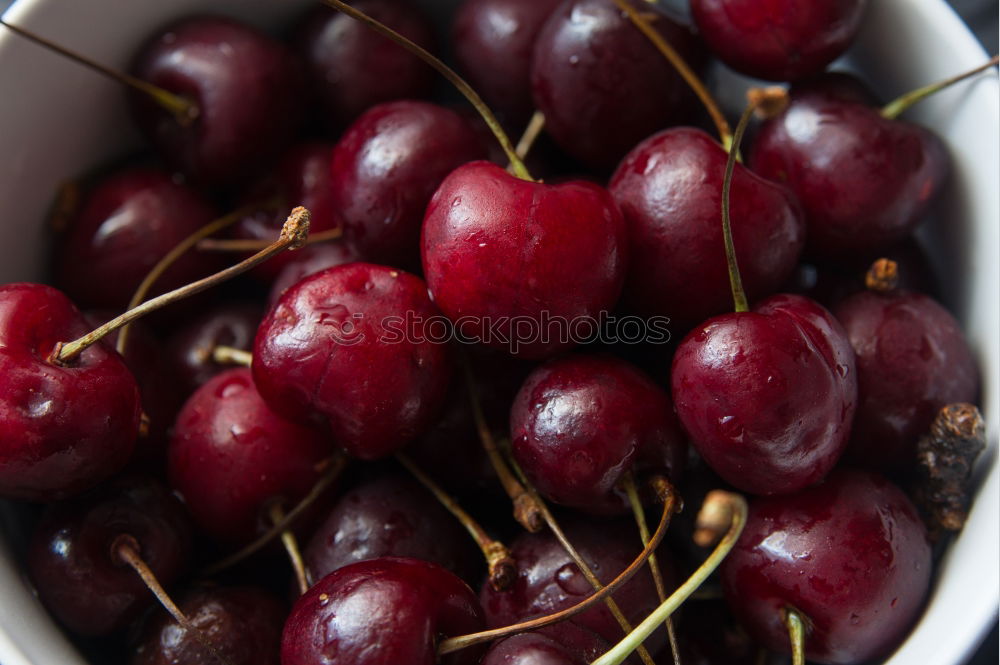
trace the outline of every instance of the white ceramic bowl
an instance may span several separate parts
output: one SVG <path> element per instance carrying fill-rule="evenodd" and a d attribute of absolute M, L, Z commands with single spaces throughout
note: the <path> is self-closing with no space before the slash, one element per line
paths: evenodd
<path fill-rule="evenodd" d="M 998 255 L 1000 212 L 997 184 L 1000 180 L 998 89 L 996 75 L 988 75 L 931 99 L 910 112 L 907 117 L 935 128 L 950 146 L 954 159 L 954 176 L 927 232 L 945 270 L 949 300 L 962 319 L 981 364 L 984 380 L 983 402 L 991 448 L 980 466 L 981 483 L 970 521 L 943 561 L 926 613 L 910 637 L 889 662 L 893 665 L 961 665 L 996 619 L 998 603 L 1000 472 L 996 463 L 1000 327 Z M 46 244 L 45 215 L 58 184 L 139 145 L 124 110 L 121 88 L 0 28 L 0 272 L 0 283 L 42 278 Z M 20 0 L 4 18 L 116 67 L 124 67 L 134 49 L 151 31 L 172 18 L 209 7 L 267 28 L 282 25 L 310 0 L 162 0 L 155 2 L 128 0 Z M 944 0 L 872 0 L 863 34 L 849 56 L 886 98 L 980 64 L 988 57 Z M 0 509 L 0 661 L 5 665 L 75 665 L 83 663 L 34 597 L 11 553 L 10 528 Z M 438 11 L 455 0 L 424 0 L 424 4 Z"/>

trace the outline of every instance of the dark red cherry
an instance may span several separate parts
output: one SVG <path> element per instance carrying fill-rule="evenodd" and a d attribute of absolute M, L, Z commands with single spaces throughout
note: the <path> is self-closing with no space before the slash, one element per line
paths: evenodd
<path fill-rule="evenodd" d="M 534 109 L 531 88 L 531 63 L 536 39 L 545 21 L 562 0 L 466 0 L 457 10 L 452 27 L 452 39 L 456 57 L 468 81 L 494 111 L 499 113 L 510 123 L 518 125 L 526 122 Z"/>
<path fill-rule="evenodd" d="M 733 69 L 753 77 L 777 81 L 795 80 L 821 72 L 825 66 L 844 53 L 853 41 L 861 24 L 867 0 L 813 0 L 807 3 L 790 0 L 691 0 L 691 11 L 701 34 L 714 54 Z"/>
<path fill-rule="evenodd" d="M 673 396 L 678 416 L 698 451 L 715 472 L 738 489 L 757 494 L 780 494 L 793 492 L 819 481 L 832 469 L 846 446 L 857 401 L 857 383 L 854 352 L 842 327 L 827 310 L 805 297 L 779 294 L 756 305 L 752 311 L 716 316 L 693 330 L 680 344 L 674 356 L 671 378 Z"/>
<path fill-rule="evenodd" d="M 691 114 L 693 97 L 687 85 L 669 62 L 610 0 L 572 0 L 562 4 L 549 17 L 536 40 L 531 78 L 534 102 L 546 118 L 546 130 L 565 151 L 592 167 L 611 170 L 624 155 L 640 141 L 658 130 L 684 120 Z M 650 13 L 652 24 L 692 66 L 699 66 L 702 59 L 701 47 L 692 32 L 654 11 Z"/>
<path fill-rule="evenodd" d="M 950 313 L 928 296 L 904 290 L 895 290 L 887 293 L 865 292 L 849 297 L 834 308 L 833 313 L 843 325 L 857 356 L 858 386 L 858 405 L 847 455 L 853 463 L 885 469 L 910 467 L 916 460 L 917 439 L 926 433 L 941 407 L 956 402 L 974 402 L 978 396 L 979 378 L 975 360 L 958 323 Z"/>
<path fill-rule="evenodd" d="M 273 523 L 266 511 L 275 501 L 287 511 L 310 491 L 321 475 L 323 461 L 333 453 L 333 443 L 325 433 L 284 419 L 272 411 L 257 392 L 249 369 L 236 368 L 217 375 L 192 395 L 177 418 L 168 452 L 168 461 L 171 484 L 182 496 L 196 523 L 213 539 L 228 544 L 247 543 Z"/>
<path fill-rule="evenodd" d="M 290 254 L 291 260 L 287 261 L 282 269 L 275 278 L 272 284 L 268 299 L 269 306 L 273 306 L 287 289 L 301 281 L 306 277 L 332 267 L 363 260 L 355 248 L 345 242 L 330 242 L 310 245 Z"/>
<path fill-rule="evenodd" d="M 448 637 L 480 631 L 484 628 L 483 614 L 474 594 L 461 580 L 436 564 L 405 558 L 382 558 L 348 565 L 326 576 L 297 601 L 284 628 L 281 657 L 281 665 L 387 665 L 392 664 L 421 665 L 471 665 L 477 662 L 483 650 L 476 648 L 463 649 L 438 660 L 435 647 L 440 636 Z"/>
<path fill-rule="evenodd" d="M 288 418 L 327 422 L 336 442 L 352 455 L 364 459 L 376 459 L 392 454 L 432 424 L 444 402 L 451 372 L 449 347 L 436 337 L 447 332 L 447 326 L 428 297 L 426 284 L 415 276 L 392 268 L 364 263 L 351 263 L 316 273 L 287 290 L 260 325 L 255 342 L 253 373 L 258 390 L 271 407 Z"/>
<path fill-rule="evenodd" d="M 598 319 L 601 312 L 612 310 L 617 301 L 626 269 L 625 224 L 607 190 L 582 180 L 553 185 L 523 181 L 490 163 L 476 162 L 456 169 L 439 188 L 427 209 L 421 238 L 424 270 L 433 300 L 455 324 L 460 335 L 525 358 L 536 359 L 550 356 L 575 345 L 566 331 L 576 318 Z"/>
<path fill-rule="evenodd" d="M 630 265 L 622 300 L 631 309 L 646 316 L 669 316 L 672 330 L 682 333 L 704 319 L 731 309 L 732 301 L 721 223 L 721 194 L 727 156 L 720 144 L 698 129 L 682 128 L 661 132 L 638 145 L 625 157 L 608 186 L 626 219 L 629 236 Z M 731 191 L 731 215 L 735 249 L 742 280 L 751 301 L 772 294 L 794 270 L 805 242 L 804 221 L 793 194 L 736 164 Z"/>
<path fill-rule="evenodd" d="M 141 407 L 138 385 L 121 357 L 102 343 L 93 344 L 65 367 L 49 360 L 59 342 L 70 342 L 91 331 L 89 324 L 64 294 L 48 286 L 17 282 L 0 287 L 0 497 L 49 502 L 88 489 L 120 470 L 131 457 L 139 430 Z"/>
<path fill-rule="evenodd" d="M 190 188 L 176 181 L 165 171 L 147 168 L 133 168 L 118 172 L 101 181 L 87 196 L 79 212 L 72 220 L 55 253 L 53 267 L 56 283 L 76 302 L 88 307 L 124 310 L 139 285 L 160 259 L 188 236 L 217 217 L 217 212 L 203 197 Z M 152 295 L 165 292 L 206 276 L 216 268 L 218 257 L 204 252 L 187 252 L 174 263 L 155 284 Z"/>
<path fill-rule="evenodd" d="M 625 361 L 609 356 L 570 355 L 550 362 L 537 369 L 530 375 L 518 394 L 511 409 L 510 426 L 513 453 L 523 471 L 542 494 L 555 502 L 598 513 L 621 513 L 629 510 L 629 502 L 619 483 L 627 473 L 650 471 L 662 474 L 676 482 L 681 474 L 686 455 L 686 443 L 668 394 L 640 371 Z"/>
<path fill-rule="evenodd" d="M 27 559 L 28 571 L 42 601 L 53 615 L 73 632 L 83 635 L 106 635 L 124 627 L 145 607 L 156 601 L 136 571 L 117 557 L 114 549 L 120 538 L 132 538 L 139 546 L 139 554 L 160 582 L 166 587 L 183 572 L 190 557 L 192 543 L 189 522 L 181 504 L 167 489 L 151 478 L 131 476 L 118 479 L 81 498 L 54 505 L 33 533 Z"/>
<path fill-rule="evenodd" d="M 950 164 L 942 142 L 927 129 L 899 120 L 883 118 L 878 109 L 830 90 L 822 78 L 792 89 L 790 105 L 782 113 L 763 124 L 749 153 L 749 165 L 761 176 L 787 185 L 794 191 L 803 208 L 808 227 L 809 253 L 822 259 L 837 260 L 884 250 L 913 232 L 946 176 Z"/>
<path fill-rule="evenodd" d="M 436 80 L 434 71 L 413 54 L 353 19 L 330 8 L 317 6 L 306 14 L 291 33 L 297 51 L 304 62 L 311 93 L 316 95 L 324 113 L 324 120 L 335 129 L 345 126 L 366 110 L 378 104 L 399 99 L 423 98 L 429 96 Z M 430 22 L 413 3 L 396 0 L 357 0 L 352 6 L 430 51 L 435 51 L 434 31 Z"/>
<path fill-rule="evenodd" d="M 355 121 L 336 144 L 332 160 L 332 201 L 343 219 L 345 238 L 364 255 L 376 261 L 405 266 L 417 264 L 421 223 L 431 197 L 447 175 L 463 164 L 486 157 L 487 152 L 473 126 L 456 112 L 430 103 L 413 101 L 396 101 L 372 108 Z"/>
<path fill-rule="evenodd" d="M 156 32 L 135 57 L 130 73 L 141 79 L 192 100 L 198 107 L 198 117 L 187 128 L 145 95 L 136 92 L 131 95 L 133 119 L 161 156 L 172 166 L 198 182 L 214 185 L 231 184 L 252 173 L 289 144 L 302 114 L 301 78 L 292 55 L 283 45 L 248 25 L 220 16 L 196 16 L 180 20 Z"/>
<path fill-rule="evenodd" d="M 274 665 L 279 661 L 281 630 L 288 609 L 271 594 L 254 587 L 215 587 L 207 586 L 190 590 L 177 599 L 178 606 L 194 627 L 198 629 L 215 650 L 215 655 L 198 639 L 192 636 L 164 611 L 160 611 L 144 626 L 140 640 L 130 665 L 217 665 L 222 658 L 227 665 Z"/>
<path fill-rule="evenodd" d="M 311 580 L 316 581 L 347 564 L 388 556 L 413 558 L 436 563 L 468 581 L 482 575 L 481 559 L 472 540 L 453 516 L 444 509 L 430 493 L 413 480 L 401 474 L 382 474 L 351 489 L 338 500 L 329 516 L 314 533 L 302 555 Z"/>
<path fill-rule="evenodd" d="M 910 501 L 898 488 L 874 473 L 845 470 L 831 475 L 824 483 L 791 496 L 757 498 L 751 503 L 748 522 L 737 544 L 721 567 L 722 583 L 729 603 L 746 628 L 768 649 L 788 653 L 790 640 L 782 618 L 785 608 L 795 608 L 806 620 L 805 654 L 810 661 L 840 665 L 853 665 L 884 657 L 899 644 L 921 611 L 931 576 L 931 554 L 924 527 Z"/>
<path fill-rule="evenodd" d="M 522 533 L 510 544 L 511 552 L 518 565 L 518 577 L 508 591 L 497 591 L 487 582 L 480 591 L 480 598 L 490 627 L 501 627 L 537 616 L 551 613 L 577 604 L 593 593 L 592 587 L 560 544 L 549 532 L 536 534 Z M 602 521 L 591 518 L 586 521 L 578 519 L 565 519 L 562 525 L 568 540 L 574 545 L 602 583 L 607 584 L 629 565 L 642 550 L 642 544 L 635 526 L 631 521 Z M 650 571 L 645 567 L 612 596 L 634 627 L 645 618 L 659 603 Z M 605 604 L 600 603 L 567 621 L 589 629 L 611 643 L 617 643 L 623 636 L 623 631 Z M 666 644 L 666 630 L 657 630 L 644 644 L 653 655 Z M 672 573 L 670 560 L 661 549 L 657 560 L 670 580 Z"/>
<path fill-rule="evenodd" d="M 221 303 L 187 324 L 172 335 L 167 344 L 167 356 L 176 372 L 181 376 L 187 396 L 210 379 L 228 368 L 214 361 L 212 355 L 215 348 L 220 345 L 251 352 L 256 331 L 264 314 L 263 308 L 256 304 L 247 302 Z"/>
<path fill-rule="evenodd" d="M 529 632 L 518 634 L 495 643 L 480 661 L 480 665 L 586 665 L 588 661 L 578 657 L 572 650 L 552 639 L 541 634 Z"/>

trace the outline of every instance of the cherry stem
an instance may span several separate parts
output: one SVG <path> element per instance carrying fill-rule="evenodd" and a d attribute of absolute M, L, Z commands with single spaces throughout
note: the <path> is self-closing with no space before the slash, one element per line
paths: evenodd
<path fill-rule="evenodd" d="M 213 362 L 222 365 L 235 365 L 249 368 L 252 364 L 253 357 L 252 353 L 244 350 L 222 345 L 219 345 L 213 348 L 211 356 Z"/>
<path fill-rule="evenodd" d="M 751 102 L 743 113 L 741 117 L 731 144 L 728 149 L 728 156 L 722 188 L 722 218 L 723 234 L 729 278 L 736 312 L 747 312 L 749 309 L 739 270 L 732 234 L 731 223 L 730 197 L 732 180 L 734 172 L 737 155 L 744 133 L 756 107 L 755 103 Z"/>
<path fill-rule="evenodd" d="M 485 556 L 488 566 L 490 584 L 496 591 L 505 591 L 517 578 L 517 566 L 508 549 L 503 543 L 492 538 L 472 516 L 463 509 L 455 499 L 448 494 L 415 463 L 403 453 L 396 453 L 396 460 L 447 509 L 462 525 L 472 537 Z"/>
<path fill-rule="evenodd" d="M 880 258 L 875 261 L 866 274 L 865 279 L 865 284 L 867 289 L 878 293 L 888 293 L 895 290 L 898 286 L 899 279 L 898 268 L 898 264 L 894 261 L 884 258 Z"/>
<path fill-rule="evenodd" d="M 290 529 L 286 528 L 281 533 L 281 539 L 294 571 L 300 594 L 305 594 L 310 587 L 306 569 L 296 537 Z M 282 523 L 286 516 L 279 502 L 274 502 L 270 507 L 268 513 L 273 524 L 278 525 Z"/>
<path fill-rule="evenodd" d="M 520 139 L 516 147 L 516 151 L 521 160 L 525 159 L 537 140 L 544 128 L 546 120 L 544 114 L 537 109 L 533 114 Z"/>
<path fill-rule="evenodd" d="M 800 614 L 794 608 L 786 607 L 783 611 L 783 621 L 787 629 L 791 645 L 792 665 L 805 665 L 804 641 L 805 639 L 805 627 L 804 622 Z"/>
<path fill-rule="evenodd" d="M 702 103 L 715 125 L 722 144 L 728 150 L 733 138 L 732 131 L 718 103 L 707 89 L 704 84 L 679 53 L 670 44 L 652 25 L 646 16 L 633 7 L 628 0 L 613 0 L 619 9 L 625 13 L 632 22 L 670 62 L 678 73 L 690 87 Z"/>
<path fill-rule="evenodd" d="M 317 500 L 339 477 L 348 463 L 348 458 L 345 453 L 340 452 L 322 463 L 325 468 L 325 472 L 302 500 L 278 522 L 269 530 L 249 545 L 203 570 L 202 574 L 207 577 L 213 576 L 253 555 L 291 527 L 295 520 Z"/>
<path fill-rule="evenodd" d="M 499 451 L 483 413 L 470 364 L 464 353 L 460 351 L 466 385 L 474 419 L 481 443 L 505 491 L 513 503 L 515 520 L 531 533 L 537 533 L 545 526 L 541 511 L 537 503 L 515 476 Z"/>
<path fill-rule="evenodd" d="M 984 64 L 964 73 L 946 79 L 917 89 L 904 94 L 883 107 L 881 114 L 884 118 L 895 119 L 913 105 L 934 94 L 958 82 L 962 81 L 996 65 L 1000 62 L 1000 56 L 995 56 Z"/>
<path fill-rule="evenodd" d="M 155 283 L 180 257 L 205 238 L 221 231 L 235 223 L 248 214 L 260 208 L 260 203 L 240 208 L 203 226 L 183 240 L 162 257 L 144 278 L 133 295 L 126 309 L 130 310 L 140 305 L 144 300 Z M 129 324 L 125 324 L 120 331 L 116 347 L 117 351 L 122 355 L 126 351 L 130 328 Z M 273 207 L 277 208 L 277 202 L 273 202 Z"/>
<path fill-rule="evenodd" d="M 302 246 L 308 234 L 310 213 L 302 207 L 297 207 L 291 213 L 283 226 L 280 239 L 266 249 L 243 261 L 220 272 L 144 302 L 78 339 L 68 343 L 58 343 L 49 359 L 55 364 L 64 365 L 75 359 L 87 348 L 98 341 L 106 335 L 151 312 L 205 290 L 242 274 L 286 249 L 296 249 Z"/>
<path fill-rule="evenodd" d="M 630 634 L 606 653 L 594 661 L 591 665 L 619 665 L 669 616 L 710 576 L 735 545 L 745 525 L 747 517 L 747 503 L 743 497 L 733 493 L 716 490 L 710 493 L 705 500 L 705 504 L 720 503 L 722 506 L 709 506 L 709 510 L 716 513 L 723 509 L 729 513 L 730 527 L 709 556 L 698 568 L 667 600 L 658 607 Z"/>
<path fill-rule="evenodd" d="M 368 26 L 416 55 L 446 78 L 474 106 L 494 135 L 510 161 L 514 174 L 521 179 L 532 181 L 530 173 L 494 114 L 474 89 L 458 74 L 439 59 L 422 47 L 353 7 L 339 0 L 321 0 L 327 5 Z"/>
<path fill-rule="evenodd" d="M 197 243 L 197 250 L 202 251 L 231 252 L 244 252 L 259 251 L 265 248 L 273 241 L 265 239 L 220 239 L 204 238 Z M 336 240 L 341 238 L 343 233 L 342 228 L 338 227 L 316 233 L 309 236 L 305 243 L 306 246 L 318 243 Z"/>
<path fill-rule="evenodd" d="M 677 510 L 674 502 L 666 501 L 663 505 L 660 521 L 649 542 L 633 562 L 612 581 L 579 603 L 561 611 L 509 626 L 446 639 L 439 644 L 438 655 L 442 656 L 476 644 L 488 642 L 522 632 L 534 630 L 566 620 L 586 610 L 607 598 L 630 580 L 644 566 L 651 553 L 658 547 L 666 533 L 672 514 Z"/>
<path fill-rule="evenodd" d="M 645 513 L 639 493 L 635 483 L 634 474 L 630 472 L 623 477 L 622 484 L 625 490 L 639 533 L 641 541 L 644 547 L 649 544 L 650 536 Z M 652 553 L 647 560 L 660 603 L 667 599 L 665 583 L 655 553 Z M 672 618 L 668 617 L 665 624 L 668 634 L 674 665 L 681 665 L 680 653 Z M 673 488 L 664 477 L 662 482 Z"/>
<path fill-rule="evenodd" d="M 136 90 L 150 97 L 160 106 L 172 114 L 181 126 L 188 127 L 196 120 L 200 112 L 198 107 L 192 100 L 168 91 L 143 80 L 113 69 L 38 35 L 0 19 L 0 23 L 12 31 L 29 40 L 88 68 Z"/>

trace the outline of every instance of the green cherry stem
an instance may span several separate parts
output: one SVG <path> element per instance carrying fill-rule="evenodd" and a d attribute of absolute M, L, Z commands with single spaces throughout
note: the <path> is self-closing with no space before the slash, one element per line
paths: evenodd
<path fill-rule="evenodd" d="M 738 124 L 731 144 L 728 149 L 728 156 L 722 190 L 722 224 L 727 264 L 734 303 L 736 312 L 747 312 L 749 309 L 739 270 L 732 234 L 730 202 L 731 186 L 738 150 L 748 124 L 756 108 L 756 104 L 751 103 L 744 112 Z"/>
<path fill-rule="evenodd" d="M 805 665 L 804 641 L 805 639 L 805 623 L 798 611 L 793 608 L 789 607 L 783 610 L 783 621 L 788 631 L 790 641 L 792 658 L 792 665 Z"/>
<path fill-rule="evenodd" d="M 212 348 L 211 358 L 214 363 L 221 365 L 243 367 L 247 368 L 251 367 L 253 358 L 252 353 L 245 350 L 223 345 L 218 345 Z"/>
<path fill-rule="evenodd" d="M 525 180 L 534 181 L 523 161 L 518 155 L 510 139 L 491 110 L 474 89 L 455 71 L 425 49 L 403 36 L 360 11 L 339 0 L 321 0 L 327 5 L 366 25 L 410 51 L 436 70 L 458 89 L 477 110 L 499 142 L 510 162 L 514 175 Z"/>
<path fill-rule="evenodd" d="M 956 83 L 966 79 L 997 65 L 1000 60 L 1000 56 L 994 56 L 990 61 L 969 71 L 917 89 L 904 94 L 883 107 L 881 114 L 884 118 L 894 119 L 915 104 L 932 95 Z"/>
<path fill-rule="evenodd" d="M 516 147 L 516 151 L 521 160 L 525 159 L 539 136 L 544 129 L 546 120 L 544 114 L 540 111 L 536 110 L 533 114 L 520 139 Z"/>
<path fill-rule="evenodd" d="M 280 537 L 294 572 L 300 595 L 305 594 L 310 586 L 307 570 L 295 534 L 286 527 L 281 533 Z M 273 525 L 281 524 L 286 516 L 279 502 L 274 502 L 269 509 L 269 516 Z"/>

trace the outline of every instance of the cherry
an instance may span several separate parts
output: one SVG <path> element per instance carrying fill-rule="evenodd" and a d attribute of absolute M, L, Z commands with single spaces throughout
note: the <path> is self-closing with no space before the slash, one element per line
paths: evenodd
<path fill-rule="evenodd" d="M 617 207 L 606 190 L 581 180 L 552 186 L 518 179 L 492 163 L 477 162 L 458 168 L 442 183 L 428 207 L 422 234 L 423 265 L 433 300 L 456 325 L 458 334 L 527 359 L 545 358 L 574 345 L 566 333 L 571 323 L 578 318 L 597 320 L 601 312 L 611 310 L 618 299 L 626 267 L 625 226 Z"/>
<path fill-rule="evenodd" d="M 251 27 L 232 19 L 218 16 L 196 16 L 180 20 L 160 30 L 150 38 L 135 57 L 131 70 L 139 78 L 167 90 L 192 99 L 198 107 L 198 116 L 190 126 L 184 126 L 145 95 L 131 94 L 133 117 L 138 127 L 168 163 L 200 183 L 215 185 L 229 185 L 252 173 L 282 150 L 290 140 L 301 116 L 301 80 L 292 55 L 284 46 Z"/>
<path fill-rule="evenodd" d="M 332 162 L 332 202 L 343 218 L 345 236 L 362 254 L 375 260 L 395 265 L 416 265 L 421 223 L 431 197 L 446 176 L 462 164 L 487 157 L 486 149 L 472 125 L 459 114 L 440 106 L 419 101 L 398 101 L 380 105 L 368 110 L 348 128 L 334 148 Z"/>
<path fill-rule="evenodd" d="M 555 640 L 537 633 L 528 632 L 512 636 L 493 645 L 480 661 L 480 665 L 585 665 L 589 661 L 579 657 L 568 648 Z"/>
<path fill-rule="evenodd" d="M 545 21 L 562 0 L 467 0 L 457 9 L 452 26 L 452 40 L 456 58 L 469 81 L 491 107 L 498 111 L 509 123 L 525 123 L 534 108 L 531 90 L 531 64 L 535 41 Z"/>
<path fill-rule="evenodd" d="M 534 102 L 546 118 L 546 129 L 562 148 L 591 167 L 610 170 L 638 142 L 658 130 L 684 119 L 691 113 L 693 97 L 687 85 L 672 66 L 610 0 L 574 0 L 562 4 L 550 15 L 536 40 L 531 77 Z M 699 63 L 702 59 L 702 49 L 691 31 L 656 13 L 652 23 L 689 63 Z"/>
<path fill-rule="evenodd" d="M 270 502 L 283 502 L 286 508 L 294 505 L 310 491 L 321 475 L 323 461 L 333 453 L 333 444 L 324 433 L 284 419 L 273 412 L 257 392 L 249 369 L 239 368 L 221 373 L 197 390 L 187 402 L 178 417 L 168 451 L 170 483 L 183 497 L 196 523 L 213 539 L 228 544 L 245 544 L 274 524 L 266 515 Z"/>
<path fill-rule="evenodd" d="M 380 474 L 350 490 L 340 498 L 327 518 L 315 532 L 302 554 L 311 580 L 319 580 L 328 574 L 351 563 L 388 556 L 413 558 L 436 563 L 466 580 L 476 579 L 482 572 L 473 542 L 456 521 L 429 493 L 413 480 L 399 474 Z"/>
<path fill-rule="evenodd" d="M 107 635 L 126 626 L 153 598 L 146 585 L 136 572 L 117 556 L 116 548 L 123 539 L 136 543 L 143 559 L 161 583 L 168 584 L 183 572 L 191 553 L 192 541 L 188 519 L 180 503 L 166 488 L 150 478 L 129 476 L 119 478 L 80 498 L 52 506 L 32 535 L 27 558 L 28 571 L 42 601 L 53 615 L 73 632 L 83 635 Z"/>
<path fill-rule="evenodd" d="M 510 426 L 513 453 L 525 474 L 543 495 L 559 503 L 598 513 L 621 513 L 629 511 L 629 503 L 620 484 L 626 474 L 639 470 L 656 472 L 676 481 L 682 471 L 686 453 L 686 444 L 668 395 L 637 369 L 626 362 L 609 356 L 575 355 L 553 360 L 534 371 L 520 390 L 511 409 Z"/>
<path fill-rule="evenodd" d="M 120 356 L 102 344 L 92 345 L 67 366 L 49 360 L 58 343 L 72 340 L 89 331 L 88 323 L 66 296 L 51 287 L 20 282 L 0 287 L 0 422 L 0 496 L 39 501 L 51 501 L 88 489 L 121 469 L 131 457 L 139 428 L 141 409 L 138 385 Z"/>
<path fill-rule="evenodd" d="M 131 661 L 131 665 L 217 665 L 220 655 L 228 665 L 272 665 L 278 661 L 280 648 L 281 627 L 288 611 L 281 602 L 268 593 L 254 587 L 206 587 L 190 589 L 180 597 L 178 606 L 216 651 L 216 655 L 209 651 L 202 642 L 194 638 L 165 612 L 159 611 L 143 628 L 141 638 Z"/>
<path fill-rule="evenodd" d="M 288 289 L 261 323 L 255 340 L 253 374 L 258 390 L 271 408 L 290 419 L 327 421 L 335 439 L 349 454 L 364 459 L 375 459 L 392 454 L 432 424 L 445 400 L 451 369 L 448 347 L 432 339 L 434 318 L 440 323 L 440 314 L 430 301 L 425 283 L 413 275 L 382 266 L 354 262 L 316 273 Z"/>
<path fill-rule="evenodd" d="M 212 351 L 219 345 L 247 351 L 251 351 L 256 331 L 265 312 L 259 305 L 248 302 L 233 302 L 219 305 L 197 317 L 175 332 L 168 340 L 166 353 L 174 369 L 180 376 L 188 395 L 210 379 L 228 368 L 215 362 Z"/>
<path fill-rule="evenodd" d="M 378 104 L 395 100 L 427 97 L 433 89 L 435 80 L 433 70 L 403 48 L 350 18 L 327 7 L 316 7 L 306 13 L 292 32 L 298 53 L 305 64 L 310 90 L 316 94 L 325 114 L 325 120 L 334 128 L 345 126 L 366 110 Z M 353 3 L 354 7 L 429 50 L 434 50 L 434 33 L 430 22 L 413 4 L 396 0 L 360 0 Z"/>
<path fill-rule="evenodd" d="M 639 144 L 625 157 L 608 186 L 626 219 L 629 236 L 630 265 L 622 300 L 631 309 L 646 316 L 668 316 L 675 330 L 684 331 L 708 317 L 726 311 L 731 305 L 730 287 L 720 219 L 721 193 L 727 155 L 720 145 L 699 129 L 681 128 L 660 132 Z M 794 269 L 805 243 L 804 222 L 794 196 L 786 189 L 760 178 L 741 165 L 736 166 L 732 183 L 732 227 L 739 266 L 750 300 L 768 296 L 781 286 Z"/>
<path fill-rule="evenodd" d="M 756 305 L 752 310 L 713 317 L 687 335 L 675 353 L 671 374 L 673 398 L 679 418 L 701 456 L 722 478 L 741 490 L 757 494 L 778 494 L 794 492 L 820 480 L 832 469 L 846 446 L 857 401 L 857 378 L 854 353 L 842 327 L 827 310 L 805 297 L 779 294 Z"/>
<path fill-rule="evenodd" d="M 435 650 L 438 635 L 452 636 L 481 630 L 484 624 L 482 611 L 472 591 L 458 578 L 436 564 L 407 558 L 382 558 L 357 563 L 341 568 L 322 579 L 297 601 L 284 628 L 281 656 L 282 665 L 312 665 L 320 662 L 332 665 L 386 665 L 390 664 L 431 665 L 438 662 Z M 478 662 L 482 650 L 472 648 L 459 651 L 442 659 L 444 665 L 471 665 Z"/>
<path fill-rule="evenodd" d="M 342 242 L 334 243 L 320 243 L 308 246 L 293 255 L 274 279 L 268 298 L 268 306 L 273 306 L 287 289 L 301 281 L 306 277 L 329 268 L 357 261 L 363 260 L 354 247 Z"/>
<path fill-rule="evenodd" d="M 921 611 L 931 576 L 931 554 L 925 530 L 912 504 L 900 490 L 876 474 L 841 469 L 819 485 L 791 496 L 759 498 L 752 502 L 748 522 L 735 548 L 721 566 L 722 583 L 729 603 L 743 624 L 769 649 L 788 652 L 789 637 L 782 620 L 783 613 L 792 608 L 807 622 L 805 652 L 810 661 L 843 665 L 863 663 L 886 655 L 901 641 Z"/>
<path fill-rule="evenodd" d="M 772 0 L 765 2 L 750 0 L 691 0 L 691 12 L 701 34 L 714 54 L 733 69 L 753 77 L 777 81 L 797 80 L 820 72 L 851 45 L 860 26 L 868 0 L 814 0 L 808 3 L 801 3 L 794 0 Z"/>
<path fill-rule="evenodd" d="M 126 307 L 141 282 L 162 257 L 188 236 L 217 217 L 216 209 L 194 190 L 176 181 L 166 172 L 150 168 L 130 168 L 111 174 L 89 192 L 78 214 L 74 216 L 54 255 L 53 269 L 56 283 L 75 301 L 85 306 L 120 310 Z M 172 265 L 155 284 L 156 293 L 164 292 L 205 276 L 216 268 L 216 257 L 204 253 L 188 252 Z"/>
<path fill-rule="evenodd" d="M 947 173 L 949 162 L 945 148 L 932 132 L 916 125 L 882 116 L 877 108 L 845 96 L 821 78 L 792 88 L 789 107 L 762 126 L 749 155 L 751 168 L 761 176 L 786 184 L 795 192 L 805 212 L 810 254 L 825 259 L 834 260 L 884 250 L 904 238 L 916 227 Z"/>

